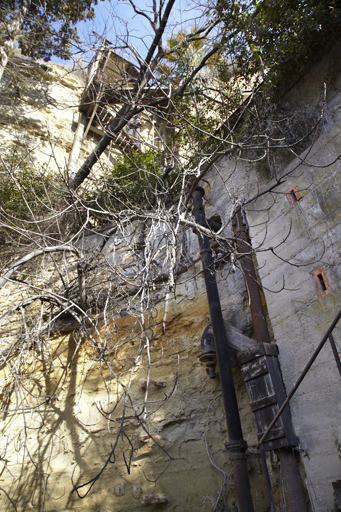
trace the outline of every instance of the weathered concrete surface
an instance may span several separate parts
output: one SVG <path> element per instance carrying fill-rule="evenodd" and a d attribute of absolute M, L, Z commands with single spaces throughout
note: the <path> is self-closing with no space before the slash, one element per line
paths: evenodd
<path fill-rule="evenodd" d="M 281 366 L 287 391 L 291 389 L 340 308 L 340 288 L 341 210 L 340 206 L 341 176 L 341 164 L 340 70 L 331 57 L 321 62 L 281 100 L 289 103 L 289 108 L 310 112 L 323 92 L 323 84 L 328 76 L 328 83 L 322 130 L 309 147 L 289 164 L 278 165 L 276 171 L 279 178 L 283 177 L 286 182 L 245 206 L 253 247 L 257 254 L 258 273 L 262 283 L 266 300 L 269 321 L 274 339 L 279 346 Z M 327 342 L 291 403 L 294 427 L 299 438 L 301 455 L 306 475 L 306 483 L 314 512 L 323 512 L 333 509 L 333 493 L 332 482 L 340 477 L 340 378 L 331 348 Z M 275 184 L 275 179 L 269 180 L 250 164 L 224 159 L 208 178 L 207 197 L 208 213 L 219 213 L 227 224 L 231 216 L 232 203 L 226 197 L 246 201 Z M 322 267 L 326 269 L 331 291 L 319 299 L 312 272 Z M 292 185 L 297 185 L 302 197 L 294 206 L 290 205 L 285 193 Z M 339 353 L 341 353 L 341 323 L 333 332 Z M 231 236 L 231 229 L 225 228 L 226 236 Z"/>

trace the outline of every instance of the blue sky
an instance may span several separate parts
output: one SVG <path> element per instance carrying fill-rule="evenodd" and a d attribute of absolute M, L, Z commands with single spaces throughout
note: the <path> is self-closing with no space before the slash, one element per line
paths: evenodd
<path fill-rule="evenodd" d="M 100 2 L 95 6 L 96 18 L 89 22 L 83 22 L 78 25 L 78 31 L 81 38 L 85 43 L 100 44 L 99 40 L 93 32 L 100 36 L 104 36 L 112 42 L 114 46 L 121 46 L 125 39 L 128 31 L 133 44 L 140 53 L 145 53 L 146 49 L 146 45 L 151 39 L 147 20 L 141 19 L 141 16 L 136 15 L 130 5 L 123 2 L 105 0 Z M 141 9 L 146 9 L 143 5 Z"/>
<path fill-rule="evenodd" d="M 83 57 L 86 62 L 90 61 L 92 57 L 94 48 L 100 46 L 101 37 L 105 36 L 117 49 L 122 47 L 127 39 L 127 35 L 129 35 L 129 43 L 140 53 L 142 57 L 146 56 L 148 48 L 152 40 L 152 30 L 148 21 L 142 16 L 135 13 L 129 3 L 124 0 L 99 1 L 96 7 L 95 5 L 96 18 L 90 21 L 79 23 L 77 26 L 80 37 L 88 51 Z M 177 0 L 173 8 L 166 33 L 166 37 L 178 31 L 182 28 L 194 25 L 194 20 L 201 14 L 202 10 L 197 8 L 192 0 L 183 1 Z M 150 12 L 152 3 L 144 0 L 136 0 L 135 3 L 140 10 L 146 13 Z M 131 60 L 131 54 L 129 51 L 124 55 L 125 50 L 119 50 L 120 53 Z"/>

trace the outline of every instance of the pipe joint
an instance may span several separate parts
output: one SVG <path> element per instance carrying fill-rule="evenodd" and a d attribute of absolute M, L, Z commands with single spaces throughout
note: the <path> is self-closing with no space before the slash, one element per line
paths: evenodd
<path fill-rule="evenodd" d="M 231 442 L 225 443 L 225 449 L 231 453 L 231 458 L 242 458 L 240 457 L 234 457 L 234 455 L 238 455 L 245 454 L 246 451 L 248 446 L 246 440 L 245 442 L 242 438 L 241 440 L 235 442 Z"/>
<path fill-rule="evenodd" d="M 194 190 L 194 194 L 196 192 L 200 192 L 201 196 L 203 197 L 205 195 L 205 191 L 202 187 L 198 186 L 196 186 Z"/>
<path fill-rule="evenodd" d="M 231 461 L 238 460 L 243 460 L 248 459 L 248 454 L 245 452 L 234 452 L 230 454 L 230 459 Z"/>

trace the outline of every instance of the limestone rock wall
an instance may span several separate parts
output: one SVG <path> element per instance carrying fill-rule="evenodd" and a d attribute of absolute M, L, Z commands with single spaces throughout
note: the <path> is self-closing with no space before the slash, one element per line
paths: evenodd
<path fill-rule="evenodd" d="M 13 170 L 22 167 L 23 163 L 40 172 L 58 173 L 65 178 L 69 158 L 79 117 L 79 104 L 87 77 L 87 70 L 73 71 L 64 66 L 51 63 L 40 63 L 24 57 L 12 56 L 6 68 L 0 86 L 0 141 L 2 153 L 9 168 Z M 79 162 L 83 161 L 91 152 L 97 143 L 99 136 L 90 132 L 79 153 Z M 103 162 L 107 163 L 111 160 L 117 158 L 118 152 L 113 146 L 103 157 Z M 97 164 L 94 169 L 95 174 L 101 172 L 101 165 Z"/>
<path fill-rule="evenodd" d="M 110 367 L 97 361 L 98 356 L 92 344 L 85 339 L 78 354 L 74 356 L 75 345 L 80 342 L 72 333 L 50 339 L 50 353 L 53 360 L 53 371 L 35 372 L 36 386 L 30 387 L 31 394 L 41 390 L 43 403 L 45 393 L 52 397 L 39 412 L 29 411 L 7 416 L 4 420 L 3 451 L 9 444 L 2 466 L 3 485 L 11 491 L 18 485 L 15 495 L 18 510 L 64 511 L 69 510 L 110 511 L 145 510 L 150 501 L 165 500 L 166 510 L 211 511 L 221 494 L 217 510 L 225 510 L 236 506 L 229 457 L 224 445 L 228 441 L 219 380 L 210 380 L 198 358 L 201 334 L 209 321 L 208 310 L 199 264 L 189 274 L 184 275 L 178 287 L 177 299 L 170 302 L 166 330 L 163 334 L 157 316 L 150 331 L 150 382 L 145 424 L 141 425 L 134 416 L 145 399 L 143 384 L 147 377 L 148 359 L 146 351 L 137 359 L 144 341 L 136 318 L 128 315 L 117 319 L 107 330 L 108 343 L 115 347 L 110 358 Z M 252 449 L 256 442 L 253 420 L 249 412 L 248 400 L 240 372 L 236 369 L 236 382 L 245 437 Z M 256 510 L 264 510 L 268 505 L 260 459 L 250 459 L 249 467 Z M 87 497 L 81 501 L 71 487 L 85 483 L 97 474 L 108 457 L 121 427 L 124 433 L 119 440 L 115 455 Z M 237 271 L 231 289 L 231 304 L 242 311 L 243 282 L 241 273 Z M 123 403 L 117 399 L 132 378 L 129 397 L 136 408 L 126 410 L 123 424 Z M 276 470 L 273 474 L 275 489 L 281 487 Z M 32 350 L 32 369 L 39 361 Z M 239 326 L 249 327 L 244 318 L 239 320 Z M 222 279 L 221 290 L 230 289 Z M 4 507 L 7 499 L 2 493 L 0 498 Z M 37 464 L 38 472 L 32 470 L 32 461 Z M 130 473 L 126 465 L 132 455 Z M 49 475 L 44 488 L 43 475 Z M 90 487 L 78 490 L 81 495 Z M 133 361 L 139 362 L 132 371 Z"/>
<path fill-rule="evenodd" d="M 13 57 L 6 70 L 1 83 L 0 95 L 1 99 L 1 108 L 0 134 L 2 141 L 2 150 L 9 154 L 18 147 L 19 158 L 30 153 L 30 159 L 33 165 L 40 167 L 45 164 L 55 171 L 60 167 L 63 172 L 72 146 L 73 136 L 72 127 L 73 117 L 77 118 L 77 114 L 80 95 L 84 86 L 84 80 L 80 77 L 55 64 L 40 64 L 22 57 Z"/>
<path fill-rule="evenodd" d="M 104 329 L 86 331 L 93 337 L 78 335 L 63 316 L 59 327 L 62 333 L 47 335 L 38 342 L 25 331 L 25 323 L 30 321 L 30 304 L 2 319 L 2 347 L 19 373 L 14 380 L 9 366 L 1 365 L 1 408 L 10 411 L 2 416 L 1 477 L 0 508 L 11 506 L 8 496 L 12 498 L 18 511 L 64 512 L 69 510 L 108 511 L 143 510 L 150 505 L 175 510 L 212 511 L 236 507 L 229 457 L 224 445 L 228 441 L 219 380 L 210 380 L 198 359 L 201 335 L 209 322 L 209 317 L 196 236 L 190 232 L 187 240 L 188 252 L 196 263 L 179 278 L 175 295 L 169 302 L 165 334 L 161 330 L 162 306 L 151 313 L 147 321 L 150 346 L 149 394 L 145 413 L 141 407 L 147 395 L 141 384 L 148 376 L 148 357 L 139 315 L 124 311 L 125 301 L 114 304 L 115 320 Z M 52 169 L 64 170 L 73 139 L 73 122 L 82 86 L 76 77 L 67 74 L 63 68 L 29 63 L 24 59 L 19 62 L 23 70 L 16 98 L 8 81 L 2 84 L 2 131 L 4 147 L 12 151 L 15 146 L 32 155 L 32 166 L 48 165 Z M 247 335 L 251 331 L 242 273 L 238 269 L 231 276 L 223 268 L 219 275 L 224 317 Z M 34 261 L 29 268 L 35 286 L 42 281 L 58 294 L 58 275 L 52 258 L 45 257 Z M 123 277 L 128 278 L 132 258 L 126 245 L 115 236 L 106 245 L 103 257 L 106 264 L 127 267 Z M 241 415 L 246 439 L 251 447 L 257 442 L 241 372 L 236 368 L 236 381 L 239 391 Z M 256 509 L 262 511 L 268 503 L 260 459 L 252 458 L 249 464 Z M 2 290 L 0 314 L 6 314 L 13 304 L 28 299 L 32 293 L 27 287 L 9 282 Z M 66 256 L 66 271 L 62 256 L 55 255 L 64 279 L 76 280 L 76 258 Z M 97 335 L 105 339 L 109 347 L 109 365 L 99 361 L 95 341 Z M 74 486 L 83 485 L 104 469 L 89 494 L 82 501 L 73 490 Z M 8 349 L 25 316 L 25 321 L 12 354 L 8 356 Z M 130 381 L 131 385 L 124 411 L 122 394 Z M 104 273 L 94 289 L 94 295 L 99 294 L 101 284 L 108 276 Z M 280 495 L 280 479 L 274 466 L 273 479 Z M 133 417 L 138 413 L 146 414 L 143 426 Z M 90 237 L 89 247 L 95 247 L 99 239 Z M 90 489 L 88 485 L 79 489 L 81 497 Z M 108 462 L 108 457 L 117 440 L 117 448 Z"/>

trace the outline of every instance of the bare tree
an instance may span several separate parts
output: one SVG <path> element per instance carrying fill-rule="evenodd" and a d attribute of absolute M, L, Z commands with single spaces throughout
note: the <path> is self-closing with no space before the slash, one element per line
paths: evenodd
<path fill-rule="evenodd" d="M 10 503 L 20 502 L 20 495 L 38 495 L 39 509 L 45 510 L 45 501 L 51 492 L 48 483 L 54 434 L 61 425 L 66 408 L 75 418 L 74 435 L 86 442 L 96 439 L 89 423 L 74 413 L 75 403 L 67 400 L 96 376 L 101 376 L 101 398 L 96 403 L 96 410 L 107 424 L 111 441 L 96 462 L 98 470 L 81 461 L 81 453 L 75 453 L 75 463 L 82 472 L 74 473 L 73 488 L 80 498 L 87 495 L 109 466 L 120 457 L 129 473 L 137 440 L 130 427 L 134 424 L 142 441 L 151 440 L 165 455 L 165 471 L 173 458 L 153 429 L 153 415 L 171 399 L 176 388 L 179 370 L 177 361 L 173 362 L 173 384 L 167 389 L 164 382 L 153 379 L 153 365 L 162 361 L 162 354 L 155 360 L 151 344 L 158 332 L 167 330 L 168 304 L 175 295 L 178 277 L 195 264 L 194 257 L 188 246 L 189 228 L 208 235 L 214 248 L 216 263 L 233 273 L 239 257 L 230 230 L 231 219 L 212 219 L 218 226 L 208 223 L 206 227 L 196 225 L 190 209 L 192 191 L 223 156 L 266 165 L 269 176 L 277 178 L 268 188 L 242 199 L 231 188 L 227 191 L 236 205 L 251 203 L 262 194 L 273 194 L 286 177 L 276 175 L 275 161 L 278 154 L 295 155 L 299 149 L 312 147 L 323 116 L 318 110 L 308 120 L 305 113 L 271 112 L 267 91 L 261 88 L 263 77 L 258 74 L 247 80 L 238 75 L 238 64 L 224 53 L 224 44 L 233 42 L 239 31 L 229 30 L 221 16 L 204 6 L 202 20 L 183 33 L 166 31 L 175 1 L 170 0 L 166 5 L 155 6 L 151 13 L 143 12 L 131 1 L 134 11 L 148 22 L 153 32 L 152 42 L 144 59 L 127 37 L 121 48 L 111 45 L 114 52 L 130 50 L 135 63 L 130 69 L 120 67 L 115 80 L 121 85 L 114 98 L 112 85 L 100 73 L 93 84 L 99 108 L 88 124 L 104 135 L 74 177 L 65 175 L 64 169 L 53 183 L 42 173 L 39 182 L 32 185 L 17 177 L 27 158 L 1 158 L 2 172 L 11 195 L 16 198 L 21 210 L 7 202 L 0 212 L 0 231 L 5 244 L 0 283 L 3 292 L 9 290 L 11 304 L 0 316 L 2 340 L 1 354 L 3 378 L 2 397 L 6 441 L 2 448 L 2 460 L 20 440 L 21 467 L 13 477 L 13 486 L 8 493 Z M 123 149 L 123 159 L 118 159 L 113 147 L 121 149 L 119 134 L 138 143 L 141 137 L 129 134 L 129 123 L 140 114 L 155 131 L 155 144 L 146 152 Z M 50 430 L 41 448 L 30 442 L 30 432 L 43 430 L 48 421 Z M 142 399 L 132 384 L 138 371 L 141 375 Z M 89 173 L 105 151 L 107 159 L 98 172 Z M 158 399 L 150 398 L 153 386 L 164 391 Z M 35 469 L 28 478 L 22 478 L 28 464 Z M 80 361 L 85 365 L 85 375 L 78 376 Z M 89 97 L 84 96 L 83 112 L 87 111 Z M 10 432 L 12 414 L 17 428 Z M 295 123 L 299 123 L 300 135 L 296 136 Z M 83 399 L 81 390 L 76 400 Z M 270 250 L 262 246 L 257 250 Z"/>

